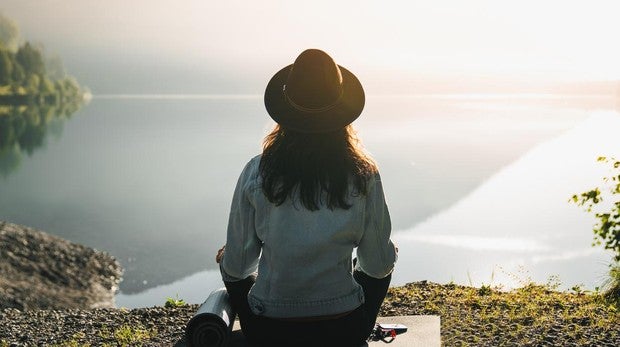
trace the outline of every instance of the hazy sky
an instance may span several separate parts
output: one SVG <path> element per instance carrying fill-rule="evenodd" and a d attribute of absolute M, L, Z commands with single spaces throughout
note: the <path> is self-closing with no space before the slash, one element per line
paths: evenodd
<path fill-rule="evenodd" d="M 69 70 L 95 84 L 132 72 L 138 80 L 161 67 L 158 81 L 162 83 L 171 76 L 205 76 L 210 79 L 223 80 L 249 81 L 264 81 L 281 66 L 290 63 L 305 47 L 323 48 L 340 63 L 361 74 L 400 73 L 454 75 L 491 74 L 588 79 L 618 79 L 620 73 L 620 1 L 589 1 L 535 0 L 502 1 L 498 0 L 405 1 L 344 1 L 322 0 L 305 1 L 109 0 L 2 0 L 0 11 L 17 21 L 26 39 L 44 43 L 47 49 L 60 53 Z"/>

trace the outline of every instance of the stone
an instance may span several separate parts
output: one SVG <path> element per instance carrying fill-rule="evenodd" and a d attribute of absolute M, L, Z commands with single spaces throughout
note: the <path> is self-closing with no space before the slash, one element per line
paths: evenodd
<path fill-rule="evenodd" d="M 0 303 L 0 308 L 16 308 L 21 310 L 73 308 L 88 309 L 114 306 L 114 295 L 121 279 L 122 269 L 118 261 L 108 254 L 63 239 L 32 228 L 11 223 L 0 221 Z"/>

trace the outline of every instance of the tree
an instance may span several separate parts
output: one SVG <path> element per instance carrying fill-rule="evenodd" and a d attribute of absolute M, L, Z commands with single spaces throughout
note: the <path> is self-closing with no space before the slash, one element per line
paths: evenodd
<path fill-rule="evenodd" d="M 43 53 L 43 46 L 26 42 L 19 47 L 19 30 L 16 23 L 0 14 L 0 86 L 3 94 L 11 96 L 11 102 L 22 103 L 26 102 L 47 103 L 59 103 L 68 102 L 72 100 L 76 102 L 82 101 L 83 92 L 75 79 L 67 74 L 60 58 L 56 55 L 46 58 Z M 3 95 L 3 100 L 8 99 Z"/>
<path fill-rule="evenodd" d="M 80 87 L 76 79 L 71 76 L 69 76 L 62 80 L 63 84 L 63 88 L 64 96 L 67 97 L 74 98 L 80 95 Z"/>
<path fill-rule="evenodd" d="M 602 192 L 599 187 L 572 197 L 572 201 L 581 206 L 584 206 L 588 212 L 593 212 L 593 208 L 598 204 L 605 200 L 609 199 L 612 203 L 608 210 L 596 211 L 595 215 L 597 222 L 594 227 L 593 231 L 595 235 L 595 245 L 599 245 L 603 244 L 605 249 L 611 250 L 615 253 L 614 258 L 615 262 L 620 262 L 620 161 L 614 158 L 600 157 L 597 160 L 604 163 L 610 164 L 612 168 L 611 176 L 602 178 L 606 185 Z"/>
<path fill-rule="evenodd" d="M 39 86 L 39 91 L 40 93 L 45 95 L 52 94 L 55 92 L 55 87 L 53 82 L 48 78 L 44 76 L 41 80 Z"/>
<path fill-rule="evenodd" d="M 9 18 L 5 17 L 1 12 L 0 15 L 0 45 L 14 53 L 17 49 L 19 42 L 19 28 L 15 22 Z"/>
<path fill-rule="evenodd" d="M 39 92 L 39 87 L 41 82 L 41 78 L 36 74 L 32 74 L 28 76 L 27 83 L 26 85 L 28 93 L 33 94 L 38 94 Z"/>
<path fill-rule="evenodd" d="M 16 59 L 23 68 L 26 75 L 38 75 L 42 76 L 45 75 L 45 66 L 41 51 L 41 50 L 34 47 L 27 41 L 24 45 L 19 48 L 16 54 Z"/>
<path fill-rule="evenodd" d="M 14 61 L 13 63 L 12 76 L 12 80 L 14 85 L 22 85 L 25 79 L 26 79 L 26 75 L 24 70 L 23 68 L 18 62 Z"/>
<path fill-rule="evenodd" d="M 8 85 L 12 82 L 13 65 L 10 53 L 5 50 L 0 50 L 0 85 Z"/>

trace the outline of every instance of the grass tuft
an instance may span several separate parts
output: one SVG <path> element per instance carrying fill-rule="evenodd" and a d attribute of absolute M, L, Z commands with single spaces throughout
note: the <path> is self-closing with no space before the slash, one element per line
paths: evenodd
<path fill-rule="evenodd" d="M 620 262 L 616 262 L 610 266 L 609 276 L 603 286 L 604 290 L 604 296 L 607 301 L 617 309 L 620 308 Z"/>
<path fill-rule="evenodd" d="M 183 299 L 179 299 L 178 294 L 174 297 L 176 298 L 168 297 L 167 297 L 164 307 L 179 307 L 186 306 L 187 304 Z"/>
<path fill-rule="evenodd" d="M 105 346 L 140 346 L 145 342 L 157 335 L 157 331 L 154 329 L 147 329 L 142 326 L 132 327 L 128 325 L 123 325 L 111 332 L 104 326 L 99 333 L 99 337 L 109 342 L 102 344 Z"/>

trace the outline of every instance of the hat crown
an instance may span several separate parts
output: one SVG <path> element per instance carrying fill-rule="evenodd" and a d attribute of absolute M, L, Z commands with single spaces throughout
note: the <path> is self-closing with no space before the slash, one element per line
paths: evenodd
<path fill-rule="evenodd" d="M 295 61 L 289 72 L 285 87 L 285 93 L 290 102 L 294 105 L 309 109 L 319 109 L 327 107 L 337 102 L 342 95 L 343 89 L 342 85 L 343 81 L 342 74 L 338 66 L 335 62 L 329 55 L 322 51 L 317 49 L 308 49 L 301 53 Z"/>
<path fill-rule="evenodd" d="M 270 117 L 280 125 L 288 129 L 303 133 L 325 133 L 341 129 L 352 123 L 362 112 L 365 102 L 364 90 L 360 82 L 354 74 L 343 66 L 337 65 L 327 53 L 317 49 L 309 49 L 302 52 L 293 63 L 282 68 L 271 78 L 265 90 L 264 101 L 266 109 Z"/>

